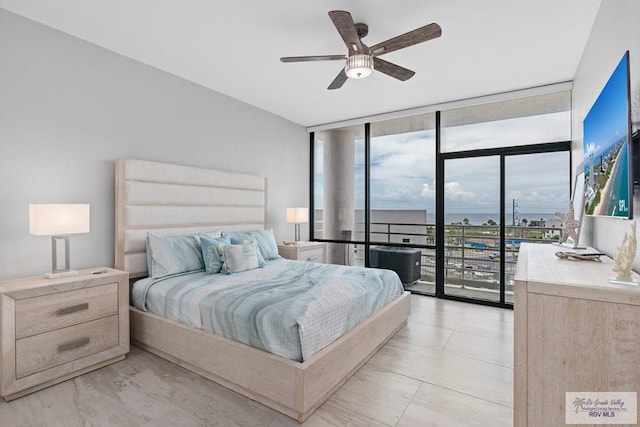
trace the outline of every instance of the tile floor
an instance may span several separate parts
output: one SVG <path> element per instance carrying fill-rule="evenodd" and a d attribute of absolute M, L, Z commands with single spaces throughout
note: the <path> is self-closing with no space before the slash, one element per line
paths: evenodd
<path fill-rule="evenodd" d="M 513 311 L 412 295 L 412 312 L 407 325 L 302 425 L 307 426 L 419 427 L 425 426 L 512 426 L 513 352 Z M 300 425 L 296 421 L 133 346 L 132 350 L 125 360 L 8 403 L 0 400 L 0 426 L 243 426 L 287 427 Z"/>

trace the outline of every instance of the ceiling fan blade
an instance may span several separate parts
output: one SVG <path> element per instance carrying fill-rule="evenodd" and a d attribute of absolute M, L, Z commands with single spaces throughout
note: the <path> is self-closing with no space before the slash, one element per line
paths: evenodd
<path fill-rule="evenodd" d="M 437 23 L 432 23 L 422 27 L 398 36 L 370 47 L 370 51 L 372 55 L 377 56 L 410 46 L 430 40 L 441 36 L 441 28 Z"/>
<path fill-rule="evenodd" d="M 415 73 L 415 72 L 406 68 L 397 65 L 379 58 L 373 58 L 374 64 L 374 69 L 397 79 L 403 81 L 410 79 Z"/>
<path fill-rule="evenodd" d="M 351 14 L 345 11 L 330 11 L 329 15 L 335 26 L 349 50 L 349 54 L 356 53 L 365 53 L 364 49 L 355 27 Z"/>
<path fill-rule="evenodd" d="M 331 90 L 340 88 L 345 83 L 348 78 L 346 74 L 344 69 L 341 70 L 341 71 L 332 82 L 327 89 Z"/>
<path fill-rule="evenodd" d="M 280 58 L 281 62 L 287 63 L 292 62 L 303 62 L 316 61 L 339 60 L 345 60 L 348 58 L 344 55 L 319 55 L 317 56 L 306 56 L 284 57 Z"/>

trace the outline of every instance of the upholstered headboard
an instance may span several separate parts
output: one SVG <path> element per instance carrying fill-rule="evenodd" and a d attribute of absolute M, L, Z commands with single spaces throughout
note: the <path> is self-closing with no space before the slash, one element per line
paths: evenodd
<path fill-rule="evenodd" d="M 171 234 L 186 234 L 219 230 L 239 230 L 264 229 L 266 222 L 266 178 L 257 176 L 145 161 L 124 159 L 116 161 L 115 214 L 115 268 L 129 272 L 131 278 L 147 276 L 146 237 L 149 231 Z"/>

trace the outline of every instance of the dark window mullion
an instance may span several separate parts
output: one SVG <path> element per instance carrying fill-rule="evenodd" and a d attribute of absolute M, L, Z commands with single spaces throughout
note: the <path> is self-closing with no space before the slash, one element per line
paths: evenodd
<path fill-rule="evenodd" d="M 364 208 L 365 210 L 364 214 L 365 230 L 365 266 L 369 267 L 369 254 L 371 237 L 370 236 L 370 123 L 365 123 L 365 127 L 364 131 L 365 137 L 364 158 L 365 168 L 365 189 L 364 200 L 365 204 Z"/>
<path fill-rule="evenodd" d="M 505 204 L 506 200 L 505 155 L 501 155 L 500 160 L 500 236 L 500 303 L 505 304 L 505 286 L 506 288 L 505 279 L 506 276 L 505 271 L 506 267 L 505 228 Z"/>
<path fill-rule="evenodd" d="M 445 266 L 445 228 L 444 224 L 445 220 L 444 191 L 445 185 L 444 178 L 445 180 L 444 164 L 445 160 L 441 152 L 441 122 L 440 111 L 436 111 L 435 126 L 436 162 L 436 248 L 435 252 L 436 264 L 436 272 L 435 276 L 436 288 L 436 296 L 441 297 L 445 295 L 444 288 L 445 276 L 444 278 Z"/>
<path fill-rule="evenodd" d="M 310 131 L 310 159 L 309 192 L 309 240 L 313 241 L 315 237 L 315 199 L 314 201 L 315 187 L 314 177 L 315 173 L 315 133 Z"/>

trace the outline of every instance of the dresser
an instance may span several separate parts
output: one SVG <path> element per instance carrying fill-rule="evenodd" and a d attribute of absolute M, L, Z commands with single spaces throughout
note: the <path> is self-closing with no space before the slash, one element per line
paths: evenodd
<path fill-rule="evenodd" d="M 612 276 L 612 259 L 603 256 L 601 262 L 559 259 L 554 252 L 570 250 L 554 245 L 523 243 L 520 250 L 515 278 L 514 321 L 514 423 L 516 427 L 565 425 L 566 407 L 565 392 L 638 392 L 640 383 L 640 290 L 639 286 L 617 285 L 607 282 Z M 634 273 L 633 280 L 638 281 L 640 277 Z M 575 411 L 570 404 L 569 411 Z"/>
<path fill-rule="evenodd" d="M 325 263 L 327 258 L 327 244 L 323 242 L 297 242 L 289 244 L 282 244 L 278 245 L 279 254 L 283 257 L 288 259 L 305 261 L 321 263 Z"/>
<path fill-rule="evenodd" d="M 8 401 L 117 361 L 122 360 L 129 351 L 129 296 L 128 273 L 108 268 L 81 270 L 77 276 L 55 279 L 46 279 L 40 276 L 9 280 L 0 282 L 0 355 L 0 395 Z"/>

